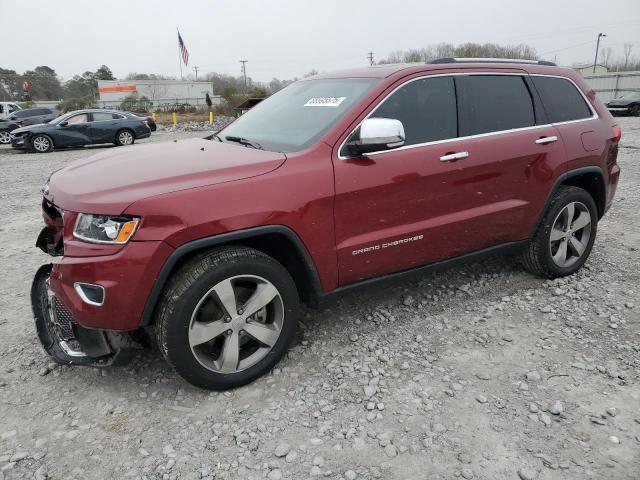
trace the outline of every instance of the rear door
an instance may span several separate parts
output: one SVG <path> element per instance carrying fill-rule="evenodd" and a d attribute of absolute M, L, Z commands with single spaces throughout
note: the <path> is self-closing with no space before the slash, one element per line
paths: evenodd
<path fill-rule="evenodd" d="M 532 75 L 531 79 L 542 100 L 547 115 L 562 137 L 566 148 L 569 169 L 575 169 L 600 163 L 601 157 L 605 156 L 606 139 L 611 136 L 610 128 L 605 128 L 598 120 L 597 115 L 576 85 L 567 78 L 537 75 Z"/>
<path fill-rule="evenodd" d="M 459 253 L 464 253 L 527 238 L 531 233 L 554 179 L 566 170 L 567 166 L 563 141 L 557 129 L 550 124 L 531 80 L 526 74 L 472 74 L 456 76 L 456 85 L 459 97 L 460 133 L 465 139 L 465 150 L 470 156 L 458 162 L 459 167 L 452 179 L 457 191 L 459 223 L 454 227 L 457 233 L 466 239 Z"/>
<path fill-rule="evenodd" d="M 103 143 L 111 143 L 114 141 L 116 132 L 118 128 L 118 120 L 121 116 L 120 115 L 107 112 L 93 112 L 92 115 L 93 120 L 90 125 L 90 135 L 92 143 L 96 144 Z"/>

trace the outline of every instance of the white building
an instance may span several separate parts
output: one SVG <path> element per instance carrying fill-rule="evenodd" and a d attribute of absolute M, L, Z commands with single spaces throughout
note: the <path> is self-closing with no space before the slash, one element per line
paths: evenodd
<path fill-rule="evenodd" d="M 98 87 L 99 98 L 97 102 L 98 106 L 104 108 L 118 108 L 127 96 L 134 95 L 139 98 L 144 97 L 150 100 L 152 108 L 160 110 L 164 107 L 168 109 L 174 104 L 186 104 L 194 106 L 206 106 L 206 93 L 209 94 L 214 106 L 222 103 L 221 96 L 213 95 L 211 82 L 197 82 L 174 80 L 98 80 Z"/>
<path fill-rule="evenodd" d="M 592 75 L 605 74 L 608 72 L 608 68 L 604 65 L 598 64 L 595 67 L 595 73 L 593 64 L 583 64 L 581 65 L 576 65 L 572 66 L 573 69 L 579 72 L 584 76 Z"/>

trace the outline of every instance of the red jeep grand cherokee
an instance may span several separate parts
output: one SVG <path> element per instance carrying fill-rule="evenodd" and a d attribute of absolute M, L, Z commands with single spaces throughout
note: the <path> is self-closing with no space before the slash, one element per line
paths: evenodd
<path fill-rule="evenodd" d="M 268 372 L 284 354 L 295 333 L 300 301 L 313 305 L 352 288 L 400 273 L 431 268 L 493 252 L 520 249 L 525 268 L 547 279 L 573 274 L 584 264 L 593 246 L 598 222 L 612 202 L 620 172 L 616 160 L 621 130 L 578 73 L 544 62 L 444 59 L 429 64 L 376 67 L 323 75 L 295 83 L 269 98 L 215 136 L 104 152 L 54 172 L 44 189 L 44 228 L 36 244 L 54 257 L 53 264 L 41 267 L 33 283 L 32 299 L 38 334 L 47 352 L 59 363 L 106 365 L 122 360 L 133 343 L 131 332 L 152 326 L 163 356 L 189 383 L 212 390 L 241 386 Z"/>

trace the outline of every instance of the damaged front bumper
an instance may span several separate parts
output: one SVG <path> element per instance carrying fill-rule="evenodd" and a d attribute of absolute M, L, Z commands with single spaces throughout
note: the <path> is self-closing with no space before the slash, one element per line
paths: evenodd
<path fill-rule="evenodd" d="M 50 287 L 50 279 L 52 264 L 41 266 L 35 275 L 31 290 L 31 301 L 38 337 L 46 352 L 58 363 L 63 364 L 82 365 L 102 367 L 127 364 L 135 350 L 142 348 L 142 344 L 134 338 L 132 333 L 124 333 L 106 330 L 90 329 L 82 327 L 75 322 L 71 313 L 64 304 L 52 291 Z"/>

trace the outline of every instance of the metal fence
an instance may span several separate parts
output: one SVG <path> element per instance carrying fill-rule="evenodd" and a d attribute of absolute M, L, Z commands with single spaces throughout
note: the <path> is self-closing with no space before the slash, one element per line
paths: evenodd
<path fill-rule="evenodd" d="M 619 97 L 628 92 L 640 92 L 640 71 L 628 72 L 609 73 L 597 75 L 589 75 L 584 77 L 587 82 L 594 90 L 601 101 L 606 103 L 612 99 Z"/>

